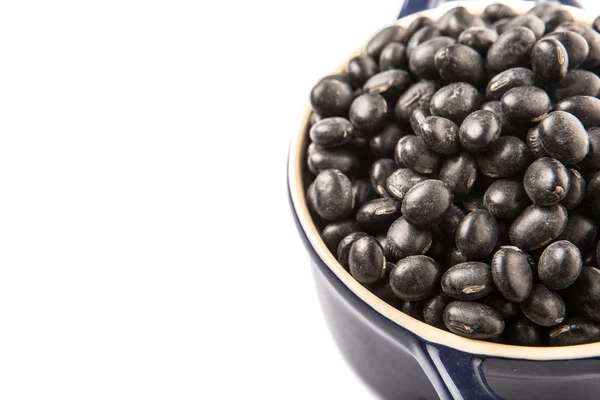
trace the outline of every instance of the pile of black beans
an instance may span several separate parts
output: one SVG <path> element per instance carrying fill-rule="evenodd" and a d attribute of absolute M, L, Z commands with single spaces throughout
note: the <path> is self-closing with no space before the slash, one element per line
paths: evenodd
<path fill-rule="evenodd" d="M 600 33 L 600 17 L 591 27 L 580 24 L 556 2 L 544 2 L 521 16 L 503 4 L 489 5 L 481 18 L 458 6 L 436 21 L 420 16 L 406 28 L 392 24 L 372 37 L 361 54 L 349 60 L 343 73 L 322 78 L 311 91 L 310 145 L 307 150 L 307 204 L 325 244 L 355 279 L 392 306 L 428 324 L 470 338 L 524 346 L 562 346 L 600 341 L 600 246 L 597 239 L 597 225 L 600 221 Z"/>

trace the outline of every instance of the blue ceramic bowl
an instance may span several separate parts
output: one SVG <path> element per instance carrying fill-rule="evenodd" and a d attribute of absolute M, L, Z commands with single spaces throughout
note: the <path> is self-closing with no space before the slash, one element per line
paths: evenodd
<path fill-rule="evenodd" d="M 289 199 L 300 235 L 311 258 L 319 298 L 330 328 L 343 354 L 359 376 L 384 398 L 393 399 L 589 399 L 600 398 L 600 343 L 565 347 L 540 348 L 511 346 L 463 338 L 418 321 L 383 302 L 354 280 L 329 251 L 322 240 L 309 214 L 305 197 L 307 171 L 305 166 L 310 110 L 308 106 L 290 146 L 288 170 Z M 472 13 L 480 15 L 489 1 L 457 2 L 403 17 L 406 12 L 414 13 L 437 1 L 412 1 L 406 2 L 397 24 L 407 26 L 415 16 L 426 15 L 435 20 L 450 7 L 460 4 L 469 8 Z M 589 25 L 595 16 L 586 14 L 583 9 L 569 8 L 575 18 Z M 533 4 L 523 1 L 504 1 L 516 11 L 525 13 Z"/>

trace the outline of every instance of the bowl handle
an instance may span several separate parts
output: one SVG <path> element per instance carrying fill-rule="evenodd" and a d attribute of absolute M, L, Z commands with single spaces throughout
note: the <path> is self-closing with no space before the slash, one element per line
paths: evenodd
<path fill-rule="evenodd" d="M 397 18 L 401 18 L 411 14 L 439 6 L 441 4 L 451 2 L 456 0 L 405 0 L 403 4 L 400 12 Z M 578 0 L 559 0 L 559 2 L 565 5 L 577 7 L 583 8 L 582 7 Z M 501 3 L 501 0 L 497 1 Z M 531 0 L 524 0 L 529 1 Z"/>

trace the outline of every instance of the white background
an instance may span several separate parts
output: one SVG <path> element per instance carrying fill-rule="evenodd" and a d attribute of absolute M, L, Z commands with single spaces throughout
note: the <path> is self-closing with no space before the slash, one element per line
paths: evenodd
<path fill-rule="evenodd" d="M 0 3 L 0 399 L 221 399 L 244 398 L 282 399 L 329 398 L 361 399 L 373 397 L 343 361 L 328 332 L 316 301 L 308 260 L 294 229 L 286 198 L 285 165 L 287 146 L 312 84 L 341 61 L 378 28 L 393 21 L 402 1 L 170 1 L 105 0 L 100 2 L 58 1 L 13 1 Z"/>

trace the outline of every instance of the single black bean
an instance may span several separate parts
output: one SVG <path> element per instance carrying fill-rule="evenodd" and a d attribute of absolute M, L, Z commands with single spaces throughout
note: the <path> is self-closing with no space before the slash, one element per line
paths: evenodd
<path fill-rule="evenodd" d="M 489 150 L 476 154 L 476 161 L 481 173 L 489 177 L 496 178 L 505 178 L 513 176 L 524 170 L 529 163 L 531 157 L 527 147 L 524 142 L 517 138 L 512 136 L 502 136 L 491 145 Z"/>
<path fill-rule="evenodd" d="M 522 318 L 512 322 L 507 323 L 505 334 L 510 344 L 524 346 L 546 346 L 546 338 L 544 329 L 525 318 Z"/>
<path fill-rule="evenodd" d="M 467 150 L 475 152 L 489 148 L 499 137 L 501 132 L 501 122 L 494 112 L 487 110 L 478 110 L 470 114 L 465 118 L 460 127 L 459 136 L 460 144 Z"/>
<path fill-rule="evenodd" d="M 506 219 L 512 219 L 517 217 L 524 209 L 528 203 L 526 193 L 520 181 L 509 179 L 498 179 L 491 184 L 486 191 L 483 198 L 483 202 L 484 208 L 497 218 Z"/>
<path fill-rule="evenodd" d="M 367 55 L 362 55 L 351 58 L 347 63 L 346 67 L 346 71 L 351 82 L 354 87 L 362 87 L 367 80 L 379 72 L 378 64 L 376 63 L 374 59 Z"/>
<path fill-rule="evenodd" d="M 467 83 L 460 82 L 458 83 L 453 83 L 443 87 L 436 92 L 431 99 L 430 106 L 430 111 L 432 115 L 439 116 L 449 119 L 458 124 L 462 123 L 463 119 L 468 115 L 479 108 L 481 101 L 481 97 L 477 89 L 473 86 Z"/>
<path fill-rule="evenodd" d="M 369 94 L 379 94 L 384 97 L 389 105 L 394 105 L 401 94 L 412 84 L 412 80 L 407 71 L 400 69 L 390 69 L 392 70 L 383 71 L 371 77 L 363 86 L 364 91 Z"/>
<path fill-rule="evenodd" d="M 582 66 L 582 68 L 594 68 L 600 64 L 600 35 L 595 30 L 588 26 L 574 22 L 565 22 L 556 27 L 555 31 L 572 31 L 578 33 L 583 36 L 588 43 L 589 47 L 589 52 L 587 57 Z"/>
<path fill-rule="evenodd" d="M 409 88 L 399 97 L 394 110 L 396 118 L 401 121 L 408 121 L 411 117 L 413 111 L 418 108 L 428 110 L 431 98 L 435 92 L 439 89 L 438 83 L 434 81 L 423 80 L 414 84 Z"/>
<path fill-rule="evenodd" d="M 400 168 L 393 172 L 387 180 L 386 183 L 387 192 L 396 199 L 402 201 L 406 193 L 416 184 L 426 180 L 428 178 L 407 168 Z"/>
<path fill-rule="evenodd" d="M 500 313 L 505 320 L 512 318 L 520 313 L 520 308 L 518 303 L 513 302 L 509 301 L 503 297 L 500 293 L 494 292 L 486 299 L 485 304 L 493 308 Z"/>
<path fill-rule="evenodd" d="M 484 27 L 472 27 L 465 30 L 460 34 L 458 38 L 458 42 L 465 45 L 470 46 L 481 54 L 485 56 L 489 48 L 493 43 L 497 39 L 498 35 L 496 31 L 492 29 Z"/>
<path fill-rule="evenodd" d="M 398 165 L 403 165 L 416 172 L 427 175 L 437 172 L 439 161 L 439 156 L 428 148 L 423 139 L 414 135 L 407 135 L 400 139 L 397 144 L 395 151 L 395 160 Z"/>
<path fill-rule="evenodd" d="M 491 266 L 492 277 L 496 287 L 503 296 L 510 301 L 515 302 L 521 302 L 527 298 L 531 292 L 533 284 L 532 261 L 529 255 L 517 247 L 511 246 L 502 246 L 494 255 Z"/>
<path fill-rule="evenodd" d="M 379 65 L 378 63 L 379 70 L 384 71 L 392 69 L 403 69 L 407 67 L 407 63 L 406 48 L 404 44 L 398 43 L 390 43 L 383 49 L 379 57 Z"/>
<path fill-rule="evenodd" d="M 569 112 L 579 119 L 582 124 L 587 128 L 600 126 L 600 99 L 590 96 L 575 96 L 564 99 L 555 105 L 554 110 Z"/>
<path fill-rule="evenodd" d="M 552 0 L 548 0 L 536 3 L 527 13 L 535 15 L 541 18 L 542 17 L 550 14 L 560 9 L 561 5 L 560 1 Z"/>
<path fill-rule="evenodd" d="M 568 72 L 563 80 L 550 88 L 549 93 L 554 102 L 558 102 L 569 97 L 581 95 L 582 96 L 589 96 L 596 97 L 600 89 L 600 78 L 592 72 L 580 69 L 576 69 Z"/>
<path fill-rule="evenodd" d="M 471 47 L 461 44 L 454 44 L 442 48 L 435 53 L 434 62 L 439 74 L 443 79 L 449 82 L 466 82 L 478 87 L 484 82 L 486 75 L 484 61 L 480 54 Z"/>
<path fill-rule="evenodd" d="M 561 42 L 554 38 L 550 37 L 541 39 L 534 45 L 531 56 L 532 68 L 539 82 L 544 83 L 557 83 L 563 80 L 567 73 L 569 63 L 568 54 Z"/>
<path fill-rule="evenodd" d="M 343 238 L 340 242 L 337 249 L 337 258 L 341 265 L 347 270 L 349 269 L 348 259 L 351 246 L 360 238 L 368 236 L 365 232 L 353 232 Z"/>
<path fill-rule="evenodd" d="M 587 206 L 596 219 L 600 219 L 600 172 L 597 172 L 590 180 L 587 185 L 586 196 L 586 200 Z"/>
<path fill-rule="evenodd" d="M 352 125 L 359 129 L 367 131 L 375 131 L 381 127 L 387 116 L 388 110 L 388 106 L 386 100 L 381 95 L 375 94 L 364 94 L 357 97 L 352 103 L 349 113 Z"/>
<path fill-rule="evenodd" d="M 393 222 L 400 217 L 400 204 L 395 199 L 389 198 L 377 198 L 366 203 L 356 212 L 356 220 L 361 227 L 372 232 L 385 233 Z"/>
<path fill-rule="evenodd" d="M 454 238 L 458 226 L 462 220 L 465 216 L 465 214 L 459 207 L 454 204 L 452 204 L 444 220 L 440 222 L 438 226 L 443 234 L 449 237 Z"/>
<path fill-rule="evenodd" d="M 453 38 L 457 38 L 462 31 L 471 27 L 484 27 L 485 25 L 484 21 L 480 18 L 472 15 L 465 7 L 456 7 L 453 11 L 451 10 L 447 20 L 440 18 L 437 25 L 443 31 Z"/>
<path fill-rule="evenodd" d="M 541 248 L 552 241 L 560 235 L 565 228 L 567 223 L 567 211 L 562 205 L 559 204 L 547 207 L 543 207 L 534 205 L 527 207 L 511 225 L 509 233 L 511 243 L 520 248 L 527 251 Z"/>
<path fill-rule="evenodd" d="M 314 86 L 310 95 L 310 101 L 313 108 L 321 117 L 326 117 L 335 116 L 346 117 L 348 113 L 351 104 L 354 98 L 352 87 L 347 83 L 332 77 L 325 77 Z"/>
<path fill-rule="evenodd" d="M 544 90 L 534 86 L 520 86 L 509 90 L 500 98 L 502 110 L 512 121 L 521 122 L 536 122 L 541 120 L 551 109 L 551 100 Z"/>
<path fill-rule="evenodd" d="M 490 307 L 483 304 L 474 302 L 454 301 L 447 306 L 444 312 L 444 322 L 447 328 L 452 332 L 458 335 L 474 339 L 484 339 L 491 338 L 504 332 L 505 323 L 501 315 L 497 311 Z"/>
<path fill-rule="evenodd" d="M 527 169 L 524 176 L 523 185 L 528 196 L 534 203 L 540 206 L 548 206 L 556 204 L 563 200 L 566 196 L 569 190 L 570 181 L 568 172 L 564 165 L 554 158 L 544 157 L 534 161 Z"/>
<path fill-rule="evenodd" d="M 544 22 L 546 26 L 546 32 L 550 32 L 552 31 L 561 24 L 566 22 L 570 22 L 574 21 L 573 16 L 567 10 L 563 9 L 559 9 L 540 17 Z"/>
<path fill-rule="evenodd" d="M 406 47 L 406 54 L 409 59 L 411 58 L 413 50 L 421 44 L 433 38 L 442 36 L 442 33 L 436 26 L 430 25 L 422 27 L 413 34 L 408 41 Z"/>
<path fill-rule="evenodd" d="M 331 252 L 334 253 L 336 252 L 340 242 L 348 235 L 355 232 L 360 232 L 361 230 L 360 226 L 353 220 L 346 220 L 344 221 L 331 223 L 326 226 L 321 233 L 323 241 Z"/>
<path fill-rule="evenodd" d="M 407 221 L 415 225 L 422 226 L 433 225 L 443 220 L 453 201 L 453 196 L 450 190 L 442 181 L 431 179 L 420 183 L 414 186 L 408 191 L 404 197 L 401 208 L 402 214 Z"/>
<path fill-rule="evenodd" d="M 393 291 L 399 298 L 409 301 L 417 301 L 426 299 L 434 293 L 439 284 L 441 272 L 436 262 L 429 257 L 421 255 L 416 255 L 401 259 L 396 265 L 390 276 L 390 284 Z"/>
<path fill-rule="evenodd" d="M 369 236 L 360 238 L 353 243 L 350 249 L 348 260 L 350 274 L 359 282 L 365 284 L 371 284 L 379 280 L 385 275 L 386 265 L 384 250 L 376 239 Z"/>
<path fill-rule="evenodd" d="M 500 100 L 507 91 L 513 88 L 521 86 L 533 86 L 535 83 L 535 74 L 531 69 L 520 67 L 514 67 L 501 72 L 494 76 L 488 83 L 486 89 L 486 97 L 490 100 Z"/>
<path fill-rule="evenodd" d="M 332 147 L 336 147 L 344 144 L 350 141 L 352 138 L 354 128 L 351 123 L 347 119 L 340 117 L 331 117 L 322 119 L 311 127 L 309 134 L 312 141 L 317 144 L 325 148 Z"/>
<path fill-rule="evenodd" d="M 352 190 L 352 183 L 340 170 L 330 169 L 319 173 L 314 182 L 314 206 L 318 214 L 323 218 L 330 221 L 339 221 L 345 218 L 351 213 L 354 206 L 354 198 Z"/>
<path fill-rule="evenodd" d="M 439 293 L 424 302 L 423 311 L 424 322 L 440 329 L 447 330 L 443 319 L 444 311 L 447 305 L 454 301 L 450 297 L 443 293 Z"/>
<path fill-rule="evenodd" d="M 500 19 L 507 18 L 514 18 L 518 14 L 508 6 L 504 4 L 500 3 L 494 3 L 487 6 L 486 7 L 483 14 L 485 19 L 491 22 L 494 22 Z"/>
<path fill-rule="evenodd" d="M 408 222 L 403 218 L 399 218 L 391 225 L 387 233 L 386 254 L 391 261 L 397 261 L 411 255 L 421 255 L 428 251 L 432 243 L 432 235 L 431 230 L 413 225 Z"/>
<path fill-rule="evenodd" d="M 556 325 L 560 323 L 564 320 L 566 310 L 564 301 L 559 294 L 547 288 L 541 284 L 534 284 L 531 293 L 528 298 L 521 303 L 521 310 L 526 317 L 531 321 L 539 325 L 548 327 Z"/>
<path fill-rule="evenodd" d="M 553 111 L 543 118 L 539 125 L 539 135 L 540 141 L 545 151 L 551 156 L 566 164 L 574 164 L 583 160 L 589 152 L 589 138 L 585 129 L 579 120 L 571 114 L 563 111 Z"/>
<path fill-rule="evenodd" d="M 455 39 L 448 37 L 437 36 L 425 41 L 414 48 L 409 55 L 409 68 L 411 73 L 415 76 L 422 79 L 427 78 L 436 77 L 438 74 L 434 61 L 436 53 L 442 48 L 455 43 Z"/>
<path fill-rule="evenodd" d="M 562 43 L 567 52 L 569 60 L 569 69 L 575 69 L 581 66 L 588 56 L 589 50 L 589 46 L 584 37 L 576 32 L 568 31 L 559 31 L 547 34 L 545 37 L 556 39 Z"/>
<path fill-rule="evenodd" d="M 455 152 L 459 149 L 458 136 L 458 126 L 450 120 L 445 118 L 434 116 L 429 116 L 420 125 L 420 136 L 431 150 L 437 153 L 444 154 L 451 154 Z"/>
<path fill-rule="evenodd" d="M 527 131 L 527 124 L 516 124 L 510 121 L 510 119 L 504 114 L 502 110 L 500 101 L 489 101 L 481 105 L 481 109 L 490 111 L 494 113 L 498 118 L 500 122 L 501 126 L 501 133 L 510 134 L 521 136 L 523 132 Z"/>
<path fill-rule="evenodd" d="M 595 172 L 600 170 L 600 127 L 592 127 L 587 130 L 590 146 L 589 151 L 586 157 L 579 163 L 579 167 L 583 169 L 591 172 Z"/>
<path fill-rule="evenodd" d="M 568 168 L 569 176 L 569 190 L 565 198 L 561 202 L 566 209 L 570 210 L 574 209 L 580 206 L 584 200 L 585 195 L 587 186 L 586 182 L 580 172 L 573 168 Z"/>
<path fill-rule="evenodd" d="M 447 266 L 448 268 L 468 261 L 467 257 L 463 254 L 456 247 L 452 247 L 448 252 L 447 260 Z"/>
<path fill-rule="evenodd" d="M 432 25 L 435 23 L 434 22 L 431 18 L 422 16 L 414 19 L 410 24 L 407 29 L 407 38 L 409 39 L 418 31 L 422 28 L 426 26 Z"/>
<path fill-rule="evenodd" d="M 534 159 L 538 159 L 543 157 L 547 157 L 548 155 L 541 144 L 539 137 L 539 129 L 538 131 L 539 126 L 535 124 L 528 132 L 526 138 L 526 143 L 529 150 L 531 154 Z"/>
<path fill-rule="evenodd" d="M 470 261 L 455 265 L 449 268 L 442 277 L 441 282 L 441 287 L 445 294 L 455 299 L 469 301 L 483 298 L 495 290 L 491 272 L 489 265 L 479 262 Z"/>
<path fill-rule="evenodd" d="M 576 280 L 580 273 L 583 265 L 581 253 L 575 245 L 566 240 L 560 240 L 548 245 L 542 254 L 538 263 L 538 275 L 542 283 L 547 287 L 554 290 L 561 290 L 567 288 Z"/>
<path fill-rule="evenodd" d="M 358 208 L 369 201 L 376 198 L 377 194 L 373 188 L 371 184 L 370 180 L 364 179 L 359 179 L 354 181 L 352 185 L 352 190 L 354 195 L 355 203 L 355 207 Z"/>
<path fill-rule="evenodd" d="M 395 161 L 391 159 L 386 158 L 382 158 L 377 160 L 372 164 L 370 172 L 370 177 L 371 183 L 374 189 L 380 196 L 385 197 L 390 197 L 386 190 L 386 181 L 390 176 L 397 168 Z"/>
<path fill-rule="evenodd" d="M 600 270 L 594 267 L 584 266 L 578 278 L 570 287 L 565 290 L 564 294 L 570 311 L 576 315 L 582 316 L 596 322 L 600 322 Z"/>
<path fill-rule="evenodd" d="M 532 14 L 527 13 L 514 18 L 504 27 L 505 31 L 509 31 L 511 29 L 519 27 L 524 27 L 530 29 L 535 35 L 537 39 L 541 38 L 544 34 L 546 30 L 545 24 L 543 20 L 536 16 Z"/>
<path fill-rule="evenodd" d="M 420 132 L 420 125 L 427 117 L 431 116 L 429 109 L 429 102 L 427 102 L 427 108 L 422 108 L 416 107 L 411 113 L 410 119 L 409 119 L 412 130 L 416 134 Z"/>
<path fill-rule="evenodd" d="M 349 176 L 354 176 L 359 167 L 359 162 L 357 156 L 347 149 L 343 148 L 326 149 L 313 143 L 309 146 L 308 151 L 307 164 L 312 174 L 317 175 L 321 172 L 328 169 L 336 169 Z"/>
<path fill-rule="evenodd" d="M 580 317 L 571 317 L 566 319 L 565 319 L 561 325 L 554 328 L 549 332 L 549 344 L 552 346 L 567 346 L 591 343 L 600 341 L 600 325 L 596 323 Z"/>
<path fill-rule="evenodd" d="M 403 43 L 407 37 L 407 32 L 405 28 L 398 25 L 392 25 L 382 29 L 370 39 L 366 46 L 366 54 L 374 59 L 378 59 L 381 52 L 389 43 L 398 42 Z"/>
<path fill-rule="evenodd" d="M 473 260 L 482 259 L 489 255 L 496 245 L 498 238 L 498 224 L 494 216 L 488 210 L 476 210 L 466 215 L 458 226 L 455 235 L 456 246 L 468 259 Z"/>
<path fill-rule="evenodd" d="M 445 161 L 440 170 L 438 179 L 445 183 L 457 199 L 464 198 L 472 189 L 477 179 L 478 175 L 477 167 L 474 158 L 469 153 L 463 152 L 452 156 Z"/>
<path fill-rule="evenodd" d="M 398 141 L 401 138 L 409 134 L 409 130 L 407 128 L 399 126 L 395 124 L 388 124 L 378 133 L 369 139 L 369 146 L 372 154 L 377 157 L 393 157 L 394 150 Z"/>
<path fill-rule="evenodd" d="M 493 71 L 499 72 L 510 68 L 522 66 L 525 67 L 529 63 L 531 50 L 536 42 L 536 37 L 533 31 L 524 27 L 517 27 L 508 30 L 500 35 L 490 47 L 487 54 L 487 59 L 488 67 Z"/>

